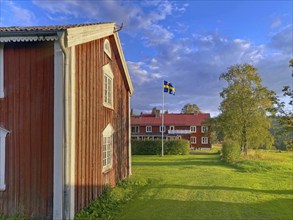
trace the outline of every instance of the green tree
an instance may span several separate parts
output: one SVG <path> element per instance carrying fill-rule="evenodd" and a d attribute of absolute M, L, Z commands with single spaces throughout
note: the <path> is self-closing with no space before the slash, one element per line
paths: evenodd
<path fill-rule="evenodd" d="M 267 115 L 268 112 L 274 113 L 274 104 L 276 100 L 274 92 L 269 90 L 261 84 L 262 80 L 254 66 L 247 64 L 242 64 L 240 65 L 235 65 L 230 67 L 227 72 L 221 74 L 220 79 L 227 81 L 228 85 L 220 94 L 223 99 L 220 105 L 221 114 L 219 118 L 220 127 L 224 137 L 224 141 L 228 139 L 238 143 L 242 152 L 247 155 L 248 147 L 264 147 L 268 148 L 272 146 L 273 142 L 273 137 L 269 131 L 271 123 Z"/>
<path fill-rule="evenodd" d="M 293 69 L 293 60 L 292 58 L 289 62 L 289 67 L 292 67 Z"/>
<path fill-rule="evenodd" d="M 289 87 L 291 86 L 284 86 L 282 91 L 284 96 L 289 97 L 289 102 L 288 104 L 291 109 L 286 111 L 285 108 L 285 103 L 283 102 L 279 103 L 279 111 L 280 115 L 279 120 L 280 124 L 282 124 L 288 132 L 293 132 L 293 92 L 292 88 Z M 289 62 L 289 67 L 292 67 L 292 82 L 293 80 L 293 60 L 292 58 Z"/>
<path fill-rule="evenodd" d="M 200 109 L 199 108 L 196 104 L 191 104 L 189 103 L 185 105 L 184 106 L 181 111 L 181 113 L 201 113 Z"/>
<path fill-rule="evenodd" d="M 282 128 L 278 133 L 283 135 L 281 136 L 289 136 L 288 140 L 285 140 L 284 143 L 286 147 L 286 149 L 288 149 L 292 150 L 293 148 L 293 100 L 293 92 L 292 88 L 289 87 L 291 86 L 284 86 L 282 91 L 284 96 L 289 97 L 289 104 L 288 102 L 289 109 L 286 110 L 286 106 L 284 102 L 279 102 L 278 105 L 279 114 L 277 118 L 277 119 L 279 123 Z M 292 73 L 291 78 L 292 76 L 292 83 L 293 81 L 293 60 L 292 58 L 289 62 L 289 67 L 292 67 Z"/>
<path fill-rule="evenodd" d="M 272 117 L 272 125 L 270 129 L 270 131 L 274 137 L 274 145 L 276 149 L 283 150 L 292 150 L 293 144 L 293 132 L 288 131 L 284 125 L 280 123 L 281 119 L 282 116 Z"/>

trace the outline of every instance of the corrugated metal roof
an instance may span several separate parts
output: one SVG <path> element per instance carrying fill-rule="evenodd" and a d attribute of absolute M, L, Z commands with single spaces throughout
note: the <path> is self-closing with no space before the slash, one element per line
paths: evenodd
<path fill-rule="evenodd" d="M 207 119 L 211 117 L 209 113 L 200 113 L 198 114 L 165 114 L 164 117 L 164 124 L 167 125 L 175 125 L 179 126 L 179 125 L 183 126 L 200 125 Z M 149 114 L 147 115 L 143 115 L 143 114 L 139 116 L 132 116 L 131 119 L 131 124 L 134 125 L 160 125 L 162 122 L 162 117 L 157 117 L 156 118 L 154 114 L 151 118 Z"/>
<path fill-rule="evenodd" d="M 3 33 L 12 32 L 34 32 L 41 31 L 39 32 L 54 31 L 60 31 L 65 30 L 71 28 L 86 26 L 94 25 L 112 23 L 110 22 L 104 22 L 99 23 L 95 23 L 77 24 L 70 24 L 62 25 L 44 26 L 35 26 L 23 27 L 19 26 L 5 27 L 0 27 L 0 33 L 3 32 Z"/>

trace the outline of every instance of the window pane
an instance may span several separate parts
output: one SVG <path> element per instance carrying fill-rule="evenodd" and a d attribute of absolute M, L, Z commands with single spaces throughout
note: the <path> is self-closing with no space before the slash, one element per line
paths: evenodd
<path fill-rule="evenodd" d="M 106 169 L 111 167 L 112 160 L 113 154 L 113 135 L 109 137 L 104 137 L 103 140 L 103 168 L 105 168 Z"/>

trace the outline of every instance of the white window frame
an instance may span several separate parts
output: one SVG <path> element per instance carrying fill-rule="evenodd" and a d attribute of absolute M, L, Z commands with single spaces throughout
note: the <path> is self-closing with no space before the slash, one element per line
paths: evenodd
<path fill-rule="evenodd" d="M 192 144 L 196 144 L 196 139 L 198 138 L 194 137 L 190 137 L 190 143 Z"/>
<path fill-rule="evenodd" d="M 204 133 L 208 131 L 208 127 L 206 126 L 201 126 L 201 132 Z"/>
<path fill-rule="evenodd" d="M 104 51 L 108 56 L 111 60 L 111 48 L 110 43 L 108 39 L 105 39 L 104 42 Z"/>
<path fill-rule="evenodd" d="M 175 126 L 170 126 L 169 129 L 170 130 L 172 131 L 175 130 Z"/>
<path fill-rule="evenodd" d="M 146 132 L 148 133 L 152 132 L 152 126 L 148 125 L 146 127 Z"/>
<path fill-rule="evenodd" d="M 132 126 L 132 129 L 133 127 L 135 131 L 131 133 L 139 133 L 139 126 Z"/>
<path fill-rule="evenodd" d="M 160 132 L 165 132 L 166 130 L 165 124 L 164 126 L 160 125 Z"/>
<path fill-rule="evenodd" d="M 208 144 L 208 137 L 202 137 L 201 140 L 202 144 Z"/>
<path fill-rule="evenodd" d="M 9 132 L 9 131 L 5 129 L 0 127 L 0 191 L 5 191 L 6 187 L 5 182 L 5 160 L 6 156 L 5 152 L 6 148 L 6 137 Z"/>
<path fill-rule="evenodd" d="M 195 133 L 196 133 L 196 126 L 190 126 L 190 132 Z"/>
<path fill-rule="evenodd" d="M 111 124 L 108 124 L 106 128 L 104 130 L 102 134 L 102 168 L 103 166 L 102 170 L 103 172 L 107 171 L 112 168 L 113 162 L 113 138 L 114 130 Z"/>
<path fill-rule="evenodd" d="M 103 66 L 103 104 L 105 107 L 113 109 L 114 104 L 114 98 L 113 100 L 114 94 L 114 77 L 110 64 L 107 64 Z"/>
<path fill-rule="evenodd" d="M 4 96 L 4 44 L 2 43 L 0 43 L 0 98 L 4 98 L 5 94 Z"/>

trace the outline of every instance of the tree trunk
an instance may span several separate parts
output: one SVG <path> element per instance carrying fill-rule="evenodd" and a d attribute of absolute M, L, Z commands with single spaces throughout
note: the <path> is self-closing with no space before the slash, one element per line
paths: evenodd
<path fill-rule="evenodd" d="M 246 126 L 245 123 L 242 130 L 242 138 L 241 143 L 242 141 L 241 146 L 242 149 L 244 153 L 245 158 L 247 155 L 248 150 L 247 141 L 247 135 L 246 137 L 247 133 Z"/>
<path fill-rule="evenodd" d="M 244 147 L 244 156 L 246 157 L 248 152 L 248 148 L 246 144 Z"/>

